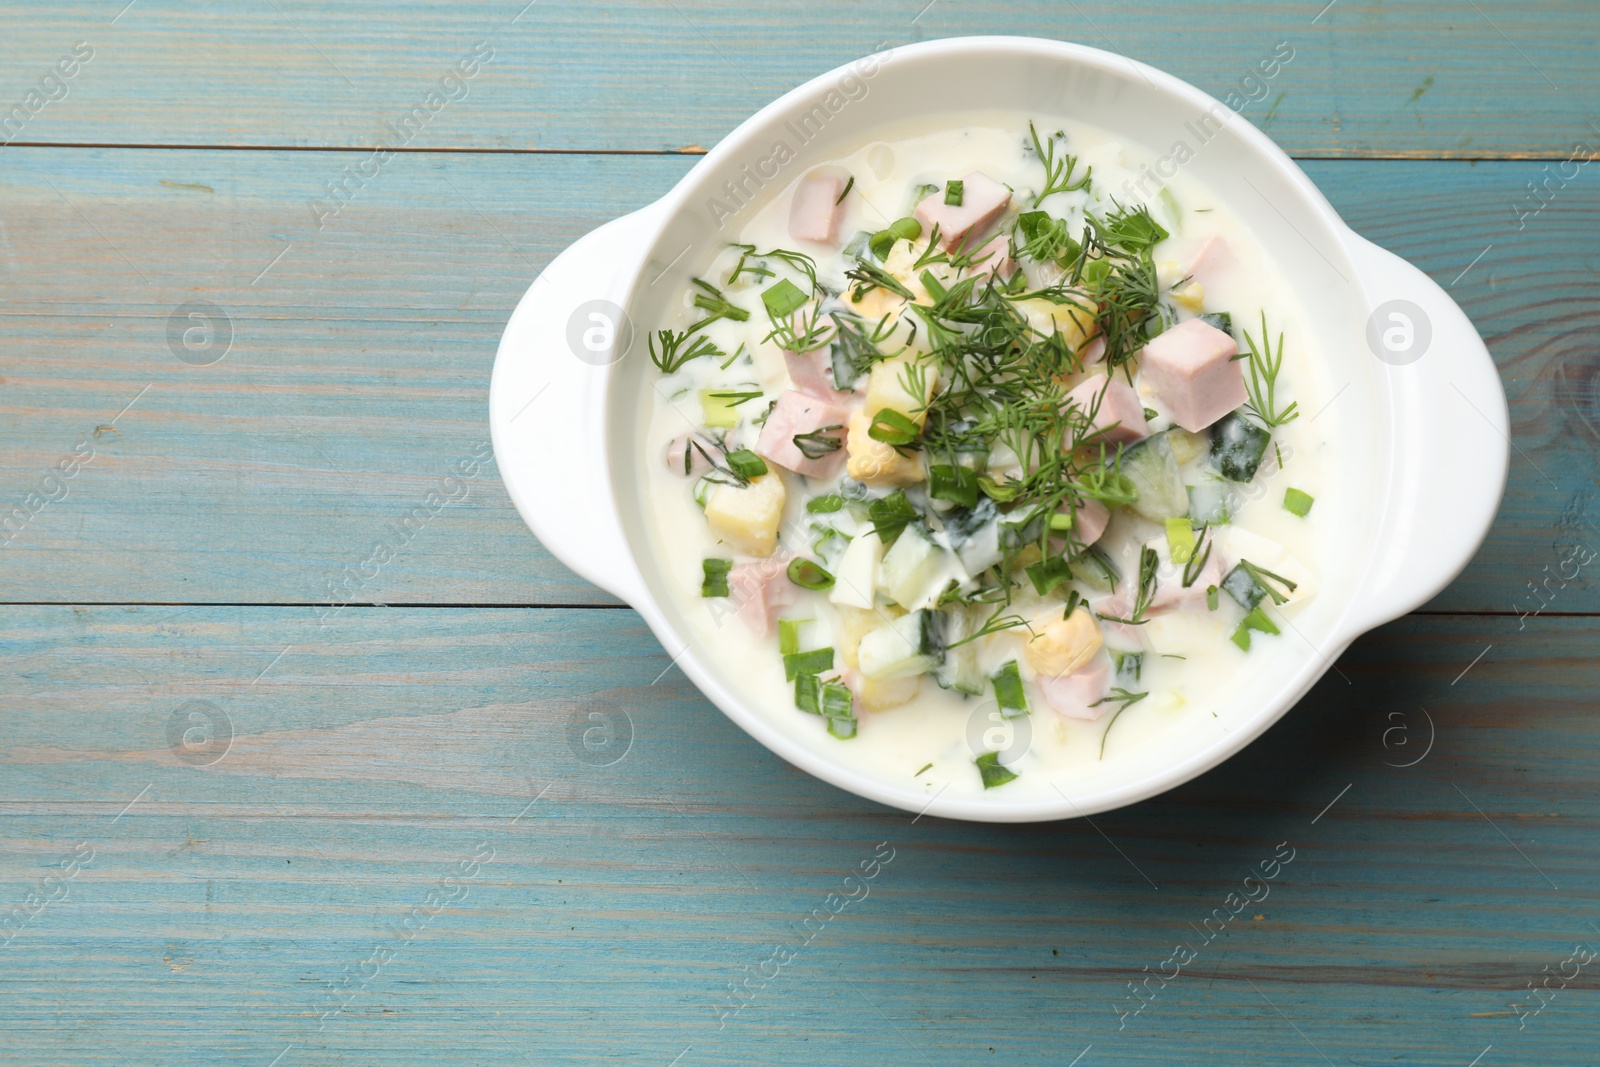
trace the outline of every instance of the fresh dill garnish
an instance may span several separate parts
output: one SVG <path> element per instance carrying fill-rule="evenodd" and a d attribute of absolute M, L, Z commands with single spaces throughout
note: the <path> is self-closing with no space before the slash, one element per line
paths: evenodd
<path fill-rule="evenodd" d="M 1272 346 L 1263 310 L 1261 318 L 1262 341 L 1260 346 L 1247 329 L 1244 334 L 1248 349 L 1248 374 L 1246 384 L 1249 399 L 1247 407 L 1269 428 L 1280 426 L 1294 420 L 1299 415 L 1297 402 L 1292 402 L 1281 411 L 1276 407 L 1275 388 L 1283 357 L 1283 334 L 1279 332 L 1276 352 Z"/>
<path fill-rule="evenodd" d="M 754 244 L 736 244 L 729 246 L 740 250 L 741 254 L 727 280 L 727 284 L 732 284 L 743 274 L 750 275 L 758 280 L 775 277 L 777 273 L 766 266 L 765 260 L 774 259 L 787 265 L 806 277 L 812 295 L 817 291 L 816 265 L 812 257 L 794 251 L 778 248 L 765 252 L 759 252 Z M 752 265 L 746 265 L 752 260 L 757 261 Z"/>
<path fill-rule="evenodd" d="M 662 329 L 647 339 L 651 360 L 664 375 L 672 374 L 694 359 L 704 356 L 722 357 L 725 353 L 707 338 L 701 337 L 690 339 L 693 329 L 679 332 Z M 659 339 L 659 351 L 657 345 Z"/>
<path fill-rule="evenodd" d="M 687 332 L 694 333 L 722 319 L 741 322 L 749 320 L 750 312 L 731 303 L 719 289 L 702 279 L 695 278 L 691 281 L 703 291 L 694 296 L 693 303 L 695 307 L 710 312 L 708 317 L 692 325 Z"/>
<path fill-rule="evenodd" d="M 1191 587 L 1198 578 L 1209 559 L 1214 544 L 1208 540 L 1209 526 L 1201 526 L 1196 545 L 1184 567 L 1181 584 L 1186 589 Z"/>
<path fill-rule="evenodd" d="M 853 188 L 856 179 L 851 175 L 839 195 L 835 201 L 835 205 L 841 204 L 845 198 Z"/>
<path fill-rule="evenodd" d="M 1125 689 L 1119 687 L 1114 689 L 1105 697 L 1088 706 L 1093 708 L 1106 703 L 1119 703 L 1120 705 L 1109 720 L 1102 736 L 1099 758 L 1103 760 L 1106 739 L 1114 723 L 1127 708 L 1148 697 L 1148 692 L 1131 693 Z"/>
<path fill-rule="evenodd" d="M 1041 141 L 1034 125 L 1030 120 L 1029 132 L 1034 152 L 1045 167 L 1046 177 L 1044 188 L 1032 198 L 1035 206 L 1053 194 L 1060 192 L 1069 192 L 1090 187 L 1092 179 L 1092 167 L 1088 168 L 1082 177 L 1074 183 L 1073 175 L 1078 163 L 1077 157 L 1064 152 L 1058 161 L 1055 154 L 1055 142 L 1059 139 L 1064 140 L 1064 134 L 1059 132 Z"/>

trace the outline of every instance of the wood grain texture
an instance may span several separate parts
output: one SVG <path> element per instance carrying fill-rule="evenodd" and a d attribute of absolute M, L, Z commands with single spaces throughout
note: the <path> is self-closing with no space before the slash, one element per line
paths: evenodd
<path fill-rule="evenodd" d="M 1598 942 L 1593 850 L 1600 805 L 1592 785 L 1596 628 L 1592 621 L 1414 617 L 1361 640 L 1315 692 L 1262 740 L 1220 769 L 1164 797 L 1087 822 L 992 828 L 893 813 L 800 774 L 751 742 L 696 693 L 668 659 L 631 611 L 354 610 L 324 628 L 303 608 L 12 607 L 0 610 L 0 713 L 10 730 L 0 753 L 0 903 L 20 902 L 83 843 L 94 857 L 3 949 L 5 1062 L 265 1064 L 292 1045 L 283 1062 L 584 1063 L 607 1061 L 709 1063 L 966 1063 L 981 1060 L 1065 1064 L 1092 1042 L 1085 1064 L 1239 1062 L 1465 1064 L 1492 1043 L 1492 1063 L 1571 1063 L 1600 1036 L 1594 977 L 1585 973 L 1520 1030 L 1515 1004 L 1580 941 Z M 200 699 L 231 721 L 232 747 L 214 763 L 184 764 L 168 749 L 168 718 Z M 1262 899 L 1205 944 L 1197 929 L 1282 841 L 1296 851 Z M 869 889 L 809 939 L 801 924 L 882 841 L 895 851 Z M 1120 1031 L 1112 1005 L 1186 939 L 1200 956 Z M 740 1013 L 717 1020 L 727 984 L 757 973 L 778 943 L 799 952 Z M 403 918 L 468 859 L 490 855 L 454 900 L 407 933 Z M 584 761 L 572 730 L 599 708 L 631 739 Z M 353 992 L 322 998 L 378 946 L 395 954 Z M 1479 648 L 1495 648 L 1452 685 Z"/>
<path fill-rule="evenodd" d="M 808 1064 L 1575 1064 L 1592 1062 L 1600 1028 L 1600 974 L 1592 963 L 1533 1015 L 1535 985 L 1600 936 L 1595 699 L 1600 593 L 1588 575 L 1542 585 L 1574 547 L 1600 548 L 1594 505 L 1600 430 L 1600 301 L 1595 288 L 1600 179 L 1590 167 L 1531 218 L 1527 184 L 1596 129 L 1600 22 L 1587 6 L 1555 0 L 1166 4 L 1151 0 L 916 0 L 888 5 L 420 0 L 358 4 L 66 0 L 2 11 L 0 121 L 81 40 L 95 56 L 20 128 L 0 128 L 0 411 L 0 512 L 53 495 L 0 553 L 0 1065 L 113 1064 Z M 1244 112 L 1306 164 L 1351 225 L 1449 284 L 1493 349 L 1511 400 L 1515 450 L 1505 504 L 1483 552 L 1431 607 L 1358 641 L 1317 689 L 1258 743 L 1195 783 L 1091 822 L 986 828 L 894 813 L 810 779 L 741 734 L 691 687 L 642 624 L 547 556 L 511 509 L 491 463 L 468 480 L 465 500 L 427 511 L 427 496 L 486 439 L 487 380 L 500 329 L 528 281 L 573 238 L 667 191 L 703 149 L 781 91 L 875 47 L 965 33 L 1037 33 L 1121 50 L 1224 96 L 1281 40 L 1296 57 Z M 306 203 L 481 40 L 495 56 L 409 145 L 323 227 Z M 420 505 L 428 517 L 356 600 L 425 606 L 326 610 L 329 588 Z M 1296 851 L 1265 897 L 1207 939 L 1206 924 L 1282 841 Z M 1128 983 L 1161 970 L 1180 940 L 1199 954 L 1139 1012 Z M 863 898 L 827 915 L 881 841 L 894 852 Z M 197 354 L 171 340 L 194 301 L 218 310 Z M 770 976 L 775 946 L 795 956 Z"/>
<path fill-rule="evenodd" d="M 10 148 L 0 186 L 5 202 L 1 312 L 11 342 L 0 350 L 0 500 L 15 507 L 61 458 L 86 441 L 95 457 L 4 550 L 0 599 L 14 601 L 197 601 L 307 604 L 338 599 L 327 592 L 486 439 L 488 370 L 507 314 L 536 272 L 574 237 L 665 192 L 691 163 L 672 157 L 407 155 L 398 159 L 319 232 L 302 202 L 341 161 L 340 154 Z M 1600 550 L 1593 505 L 1600 434 L 1600 307 L 1590 235 L 1600 223 L 1600 177 L 1584 174 L 1521 226 L 1514 208 L 1538 164 L 1322 161 L 1307 167 L 1356 229 L 1415 261 L 1460 299 L 1497 356 L 1510 394 L 1516 447 L 1505 505 L 1484 551 L 1434 607 L 1454 611 L 1534 611 L 1536 585 L 1579 543 Z M 436 512 L 393 562 L 360 586 L 360 603 L 563 604 L 607 602 L 545 554 L 514 513 L 491 467 L 469 483 L 467 499 Z M 219 363 L 196 367 L 176 358 L 168 335 L 177 308 L 194 300 L 224 308 L 233 343 Z M 1585 575 L 1541 594 L 1550 612 L 1600 611 L 1600 592 Z"/>
<path fill-rule="evenodd" d="M 139 0 L 118 16 L 118 2 L 67 0 L 12 21 L 0 51 L 11 97 L 19 100 L 74 43 L 85 40 L 96 52 L 62 98 L 34 115 L 18 139 L 46 143 L 332 146 L 367 144 L 424 97 L 480 41 L 493 49 L 493 60 L 410 143 L 418 148 L 663 151 L 710 146 L 747 115 L 799 83 L 883 46 L 967 34 L 1024 34 L 1081 42 L 1153 63 L 1222 98 L 1237 90 L 1281 40 L 1295 49 L 1295 59 L 1245 112 L 1293 153 L 1306 156 L 1564 157 L 1575 139 L 1593 138 L 1600 71 L 1592 59 L 1600 39 L 1586 6 L 1559 0 L 1458 2 L 1447 0 L 1265 3 L 1253 0 L 1178 5 L 1159 0 L 986 3 L 923 0 L 865 5 L 833 0 L 804 7 L 697 0 L 564 3 L 557 0 L 431 0 L 377 4 L 320 4 L 305 0 L 192 4 Z"/>

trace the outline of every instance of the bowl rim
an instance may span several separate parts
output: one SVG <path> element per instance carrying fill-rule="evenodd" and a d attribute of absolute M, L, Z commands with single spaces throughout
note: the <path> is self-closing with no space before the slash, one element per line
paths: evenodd
<path fill-rule="evenodd" d="M 1373 625 L 1350 625 L 1356 602 L 1348 598 L 1330 618 L 1326 651 L 1309 647 L 1296 653 L 1301 661 L 1276 692 L 1183 758 L 1156 766 L 1076 799 L 1050 780 L 1061 799 L 1009 799 L 995 792 L 943 799 L 948 784 L 930 796 L 868 776 L 785 734 L 764 712 L 737 696 L 702 659 L 702 652 L 677 625 L 644 578 L 645 564 L 625 533 L 620 535 L 633 571 L 603 583 L 631 603 L 665 647 L 683 646 L 672 660 L 729 719 L 773 753 L 810 774 L 857 795 L 906 811 L 983 822 L 1028 822 L 1087 816 L 1147 799 L 1213 769 L 1264 733 L 1310 690 L 1355 637 Z M 624 309 L 635 300 L 647 272 L 659 265 L 652 254 L 676 218 L 705 190 L 705 180 L 730 158 L 744 158 L 797 104 L 813 102 L 871 56 L 835 67 L 780 96 L 741 122 L 655 203 L 635 214 L 634 258 L 616 271 L 611 294 Z M 972 36 L 903 45 L 875 55 L 886 65 L 902 58 L 948 57 L 983 52 L 1025 56 L 1089 67 L 1116 78 L 1140 77 L 1174 110 L 1235 113 L 1223 103 L 1177 77 L 1127 57 L 1085 45 L 1033 37 Z M 1351 231 L 1326 198 L 1288 154 L 1250 122 L 1229 122 L 1240 148 L 1273 173 L 1334 237 L 1353 292 L 1366 295 L 1354 242 L 1366 243 Z M 606 486 L 621 529 L 617 464 L 636 462 L 636 456 L 611 456 L 610 428 L 617 375 L 604 374 L 589 399 L 586 415 L 599 421 L 598 432 L 607 454 L 602 463 Z M 513 326 L 532 296 L 532 288 L 513 318 Z M 513 496 L 531 526 L 535 524 L 514 491 Z"/>

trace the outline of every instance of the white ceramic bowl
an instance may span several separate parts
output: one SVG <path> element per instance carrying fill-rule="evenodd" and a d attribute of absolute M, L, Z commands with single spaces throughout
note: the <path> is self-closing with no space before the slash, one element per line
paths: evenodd
<path fill-rule="evenodd" d="M 1480 545 L 1497 510 L 1509 461 L 1506 399 L 1491 358 L 1465 314 L 1424 273 L 1352 232 L 1299 168 L 1261 132 L 1214 99 L 1164 72 L 1094 48 L 1031 38 L 974 37 L 907 46 L 844 66 L 788 93 L 737 127 L 660 201 L 590 232 L 553 261 L 520 301 L 499 346 L 491 388 L 491 427 L 496 456 L 511 498 L 534 533 L 569 568 L 635 607 L 688 677 L 737 724 L 784 759 L 844 789 L 907 810 L 982 821 L 1032 821 L 1087 815 L 1145 799 L 1212 768 L 1266 730 L 1314 684 L 1355 637 L 1426 602 L 1460 572 Z M 779 721 L 775 710 L 750 707 L 691 634 L 656 574 L 640 501 L 638 398 L 654 369 L 644 352 L 643 333 L 665 319 L 693 275 L 738 228 L 719 229 L 728 181 L 776 193 L 816 163 L 844 155 L 885 125 L 933 115 L 934 102 L 950 99 L 952 71 L 958 71 L 962 107 L 1077 119 L 1100 126 L 1160 156 L 1209 116 L 1223 127 L 1186 165 L 1250 227 L 1289 283 L 1319 341 L 1341 420 L 1335 466 L 1342 474 L 1342 530 L 1322 565 L 1322 591 L 1295 620 L 1294 632 L 1246 683 L 1233 711 L 1202 732 L 1186 731 L 1046 796 L 1008 797 L 1005 790 L 950 798 L 857 772 Z"/>

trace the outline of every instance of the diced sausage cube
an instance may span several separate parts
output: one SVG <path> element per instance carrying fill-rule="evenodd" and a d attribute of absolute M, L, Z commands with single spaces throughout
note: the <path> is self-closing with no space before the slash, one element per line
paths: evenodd
<path fill-rule="evenodd" d="M 1109 655 L 1101 653 L 1075 672 L 1057 676 L 1041 676 L 1035 681 L 1045 704 L 1058 714 L 1070 718 L 1092 721 L 1099 719 L 1117 707 L 1113 702 L 1102 702 L 1109 693 L 1112 673 Z"/>
<path fill-rule="evenodd" d="M 836 475 L 846 456 L 843 446 L 848 410 L 843 405 L 796 390 L 786 390 L 780 397 L 767 418 L 754 450 L 764 458 L 796 473 L 815 478 L 830 478 Z M 810 458 L 794 440 L 795 436 L 815 434 L 832 426 L 834 431 L 810 439 L 817 458 Z M 838 442 L 839 447 L 822 453 L 827 446 L 822 437 Z"/>
<path fill-rule="evenodd" d="M 1148 435 L 1149 431 L 1142 402 L 1134 389 L 1120 376 L 1101 377 L 1097 373 L 1067 393 L 1067 399 L 1075 403 L 1087 413 L 1092 412 L 1091 435 L 1108 443 L 1126 443 L 1138 440 Z"/>
<path fill-rule="evenodd" d="M 803 179 L 796 188 L 791 205 L 789 232 L 792 238 L 826 244 L 835 244 L 844 208 L 840 198 L 845 186 L 845 179 L 836 176 L 812 175 Z"/>
<path fill-rule="evenodd" d="M 831 400 L 841 399 L 842 393 L 834 387 L 830 350 L 825 347 L 810 352 L 800 353 L 785 350 L 784 357 L 790 378 L 796 388 L 815 397 Z"/>
<path fill-rule="evenodd" d="M 740 618 L 757 636 L 766 637 L 773 632 L 778 615 L 795 602 L 799 591 L 787 578 L 787 559 L 775 556 L 757 562 L 740 564 L 732 568 L 728 576 L 729 598 Z"/>
<path fill-rule="evenodd" d="M 1141 352 L 1141 380 L 1167 410 L 1175 423 L 1190 432 L 1202 431 L 1244 403 L 1247 396 L 1241 362 L 1234 359 L 1238 346 L 1231 336 L 1199 319 L 1191 319 L 1171 328 L 1148 343 Z"/>
<path fill-rule="evenodd" d="M 918 204 L 913 214 L 930 234 L 934 225 L 939 227 L 941 245 L 947 250 L 975 243 L 1001 215 L 1010 204 L 1011 190 L 976 170 L 963 178 L 963 198 L 960 206 L 945 204 L 945 189 L 941 187 Z"/>
<path fill-rule="evenodd" d="M 1183 265 L 1184 274 L 1202 284 L 1213 284 L 1235 261 L 1232 251 L 1227 241 L 1219 236 L 1212 236 Z"/>
<path fill-rule="evenodd" d="M 970 256 L 975 262 L 973 271 L 981 277 L 986 275 L 1008 280 L 1017 270 L 1017 263 L 1010 255 L 1010 242 L 1008 237 L 1002 234 L 996 236 Z"/>

